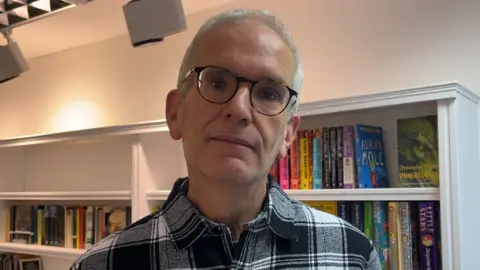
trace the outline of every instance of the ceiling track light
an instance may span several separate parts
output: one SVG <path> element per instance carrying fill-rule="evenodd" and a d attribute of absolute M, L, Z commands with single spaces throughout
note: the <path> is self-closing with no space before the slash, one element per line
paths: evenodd
<path fill-rule="evenodd" d="M 23 55 L 17 43 L 12 39 L 11 34 L 11 28 L 5 28 L 0 31 L 7 41 L 7 45 L 0 46 L 0 84 L 11 80 L 18 77 L 29 69 L 28 64 Z"/>
<path fill-rule="evenodd" d="M 186 20 L 183 7 L 181 0 L 133 0 L 123 6 L 123 11 L 128 30 L 129 36 L 133 47 L 140 47 L 159 43 L 163 41 L 165 37 L 187 30 Z"/>

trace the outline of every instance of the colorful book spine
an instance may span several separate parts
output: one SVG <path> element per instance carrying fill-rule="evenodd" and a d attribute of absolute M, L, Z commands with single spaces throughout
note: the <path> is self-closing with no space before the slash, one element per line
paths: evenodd
<path fill-rule="evenodd" d="M 290 180 L 289 174 L 288 155 L 287 155 L 279 161 L 279 179 L 280 185 L 282 189 L 289 189 L 289 178 Z"/>
<path fill-rule="evenodd" d="M 306 136 L 307 134 L 308 148 L 308 189 L 312 189 L 313 187 L 313 141 L 312 143 L 313 131 L 311 130 L 307 130 Z"/>
<path fill-rule="evenodd" d="M 340 201 L 338 202 L 337 203 L 337 208 L 338 216 L 342 219 L 348 222 L 350 222 L 351 218 L 349 217 L 351 216 L 350 211 L 350 203 L 347 201 Z"/>
<path fill-rule="evenodd" d="M 422 269 L 437 270 L 439 269 L 439 258 L 437 242 L 436 236 L 435 219 L 435 202 L 419 202 L 419 227 L 420 247 L 420 251 L 421 265 Z"/>
<path fill-rule="evenodd" d="M 355 147 L 358 183 L 358 188 L 367 188 L 388 187 L 388 183 L 386 163 L 383 142 L 383 131 L 381 127 L 362 125 L 355 125 Z"/>
<path fill-rule="evenodd" d="M 412 259 L 413 269 L 420 269 L 419 238 L 419 224 L 418 203 L 416 202 L 409 202 L 410 212 L 411 225 L 412 253 Z"/>
<path fill-rule="evenodd" d="M 275 179 L 275 181 L 279 183 L 279 164 L 278 160 L 275 160 L 275 161 L 272 165 L 269 172 L 271 176 Z"/>
<path fill-rule="evenodd" d="M 337 142 L 336 137 L 337 133 L 335 127 L 330 127 L 329 130 L 330 135 L 329 136 L 330 150 L 330 154 L 331 158 L 330 159 L 331 165 L 330 176 L 331 184 L 331 188 L 336 188 L 338 187 L 337 178 Z"/>
<path fill-rule="evenodd" d="M 38 229 L 37 240 L 37 244 L 40 245 L 45 245 L 45 207 L 43 206 L 39 206 L 37 212 L 37 223 Z"/>
<path fill-rule="evenodd" d="M 300 166 L 299 145 L 299 132 L 297 132 L 297 137 L 296 135 L 289 150 L 290 154 L 290 188 L 293 189 L 299 189 L 300 170 Z"/>
<path fill-rule="evenodd" d="M 71 222 L 72 229 L 71 227 L 72 233 L 71 238 L 72 244 L 72 248 L 79 248 L 77 244 L 77 217 L 78 209 L 74 208 L 72 210 L 72 224 Z"/>
<path fill-rule="evenodd" d="M 322 160 L 322 136 L 321 129 L 315 129 L 312 140 L 313 163 L 313 189 L 321 189 L 322 187 L 322 175 L 323 171 Z"/>
<path fill-rule="evenodd" d="M 402 270 L 400 267 L 400 261 L 401 261 L 400 257 L 401 253 L 399 251 L 398 239 L 399 233 L 399 229 L 398 222 L 399 224 L 398 202 L 388 202 L 388 222 L 389 244 L 389 270 Z"/>
<path fill-rule="evenodd" d="M 371 201 L 365 201 L 364 204 L 364 232 L 367 237 L 373 241 L 374 239 L 374 228 L 375 230 L 374 221 L 373 202 Z"/>
<path fill-rule="evenodd" d="M 374 201 L 373 204 L 374 218 L 374 222 L 375 234 L 374 232 L 375 239 L 374 243 L 379 256 L 380 262 L 383 270 L 388 270 L 389 260 L 389 244 L 388 233 L 387 206 L 387 202 L 383 201 Z"/>
<path fill-rule="evenodd" d="M 344 126 L 343 129 L 343 187 L 349 189 L 357 187 L 355 181 L 356 176 L 355 171 L 355 167 L 354 144 L 354 130 L 353 126 Z"/>
<path fill-rule="evenodd" d="M 300 134 L 299 142 L 300 144 L 300 189 L 309 189 L 309 183 L 310 175 L 309 177 L 310 168 L 308 152 L 309 152 L 309 144 L 308 140 L 309 136 L 309 131 L 307 130 L 302 130 Z"/>
<path fill-rule="evenodd" d="M 337 152 L 336 150 L 337 156 L 337 187 L 339 188 L 343 188 L 344 186 L 344 182 L 343 177 L 344 179 L 343 172 L 343 127 L 336 127 L 336 133 L 337 131 L 336 138 L 336 142 Z"/>
<path fill-rule="evenodd" d="M 400 269 L 409 270 L 413 270 L 412 247 L 412 232 L 411 217 L 410 219 L 411 213 L 410 206 L 409 202 L 398 202 L 398 204 L 400 215 L 400 226 L 401 242 L 399 238 L 400 247 L 399 251 L 401 254 L 402 261 L 400 263 Z"/>
<path fill-rule="evenodd" d="M 441 235 L 441 231 L 440 208 L 440 203 L 436 202 L 435 204 L 434 202 L 435 208 L 435 216 L 434 220 L 436 235 L 437 244 L 438 260 L 439 265 L 438 266 L 439 269 L 442 269 L 442 262 L 441 258 L 442 252 Z"/>
<path fill-rule="evenodd" d="M 329 213 L 333 215 L 338 216 L 337 207 L 338 209 L 337 202 L 335 201 L 308 201 L 307 204 L 316 209 L 324 212 Z"/>
<path fill-rule="evenodd" d="M 350 207 L 351 213 L 351 222 L 353 226 L 357 227 L 360 231 L 364 232 L 364 203 L 359 201 L 354 201 L 356 202 L 352 202 Z"/>
<path fill-rule="evenodd" d="M 38 230 L 38 226 L 33 226 L 32 229 L 32 239 L 31 243 L 33 244 L 37 244 L 39 231 Z M 32 224 L 38 224 L 38 216 L 37 214 L 39 206 L 34 206 L 33 209 L 32 213 L 31 211 L 32 219 Z"/>
<path fill-rule="evenodd" d="M 331 166 L 331 158 L 328 128 L 322 128 L 322 137 L 323 141 L 322 145 L 323 147 L 322 151 L 323 155 L 323 187 L 327 189 L 331 188 L 332 187 L 331 174 L 332 167 Z"/>

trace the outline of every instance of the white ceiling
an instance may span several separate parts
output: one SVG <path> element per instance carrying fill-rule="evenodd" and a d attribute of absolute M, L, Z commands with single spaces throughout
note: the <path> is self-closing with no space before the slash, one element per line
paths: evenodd
<path fill-rule="evenodd" d="M 13 37 L 19 44 L 26 58 L 30 59 L 54 53 L 87 44 L 126 34 L 127 30 L 123 15 L 122 6 L 130 0 L 94 0 L 94 1 L 82 6 L 75 7 L 34 22 L 18 27 L 13 30 Z M 188 15 L 208 9 L 223 5 L 235 1 L 233 0 L 182 0 L 185 13 Z"/>

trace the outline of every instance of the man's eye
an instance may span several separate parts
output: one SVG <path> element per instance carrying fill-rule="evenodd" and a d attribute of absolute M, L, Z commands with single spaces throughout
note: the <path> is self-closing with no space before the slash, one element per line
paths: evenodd
<path fill-rule="evenodd" d="M 227 84 L 227 82 L 221 78 L 215 78 L 217 79 L 213 79 L 210 84 L 212 87 L 222 89 L 226 88 Z"/>

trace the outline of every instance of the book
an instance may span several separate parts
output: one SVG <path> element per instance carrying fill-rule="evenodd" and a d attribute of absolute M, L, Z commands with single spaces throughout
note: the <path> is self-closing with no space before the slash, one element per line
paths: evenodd
<path fill-rule="evenodd" d="M 388 269 L 389 257 L 388 218 L 387 220 L 388 216 L 387 202 L 383 201 L 373 201 L 374 223 L 374 228 L 375 230 L 374 235 L 375 239 L 374 242 L 380 261 L 382 269 L 384 270 Z"/>
<path fill-rule="evenodd" d="M 355 149 L 358 184 L 358 188 L 375 188 L 379 187 L 383 188 L 388 187 L 387 169 L 383 139 L 383 131 L 381 127 L 362 125 L 355 125 Z"/>
<path fill-rule="evenodd" d="M 333 201 L 307 201 L 306 204 L 318 210 L 329 213 L 333 215 L 338 216 L 337 209 L 337 202 Z"/>
<path fill-rule="evenodd" d="M 313 189 L 321 189 L 322 187 L 322 175 L 323 171 L 322 156 L 322 136 L 321 129 L 315 129 L 313 135 L 312 139 L 313 167 Z"/>
<path fill-rule="evenodd" d="M 290 156 L 289 162 L 290 160 L 290 188 L 293 189 L 299 189 L 300 177 L 300 167 L 299 138 L 299 133 L 298 131 L 296 136 L 295 136 L 289 151 L 290 153 L 289 158 Z"/>
<path fill-rule="evenodd" d="M 355 149 L 354 140 L 354 126 L 344 126 L 343 129 L 343 187 L 349 189 L 357 187 L 356 178 L 355 160 L 355 156 L 354 147 Z"/>
<path fill-rule="evenodd" d="M 336 188 L 338 187 L 337 170 L 337 162 L 338 158 L 337 153 L 337 140 L 336 138 L 337 134 L 336 127 L 331 127 L 330 126 L 329 131 L 330 157 L 330 161 L 331 167 L 330 172 L 331 188 Z"/>
<path fill-rule="evenodd" d="M 350 222 L 351 222 L 353 226 L 357 227 L 360 231 L 364 232 L 364 203 L 359 201 L 353 201 L 355 202 L 351 202 L 350 209 L 351 213 L 350 214 Z"/>
<path fill-rule="evenodd" d="M 343 164 L 343 145 L 344 141 L 343 136 L 343 128 L 341 125 L 340 127 L 336 127 L 336 132 L 337 130 L 336 137 L 336 141 L 337 139 L 336 145 L 337 149 L 336 154 L 337 152 L 337 160 L 336 164 L 337 168 L 337 186 L 338 188 L 342 188 L 344 187 Z"/>
<path fill-rule="evenodd" d="M 388 266 L 389 264 L 389 270 L 401 270 L 400 265 L 402 253 L 399 247 L 399 235 L 400 237 L 399 228 L 399 213 L 398 202 L 388 202 L 388 223 L 389 255 L 388 257 L 389 261 Z"/>
<path fill-rule="evenodd" d="M 299 138 L 300 168 L 300 189 L 311 189 L 310 184 L 310 166 L 309 159 L 310 161 L 309 154 L 309 145 L 310 131 L 308 130 L 302 130 L 301 129 Z"/>
<path fill-rule="evenodd" d="M 421 265 L 422 269 L 436 270 L 440 269 L 439 266 L 439 253 L 438 248 L 436 227 L 435 220 L 436 211 L 435 202 L 418 202 L 419 224 L 420 251 Z"/>
<path fill-rule="evenodd" d="M 337 202 L 337 213 L 339 217 L 348 222 L 350 221 L 350 202 L 344 201 L 341 201 Z"/>
<path fill-rule="evenodd" d="M 325 127 L 323 128 L 322 129 L 322 137 L 323 141 L 322 145 L 323 147 L 322 151 L 323 155 L 323 178 L 322 176 L 323 181 L 322 183 L 323 188 L 329 189 L 332 188 L 331 172 L 332 170 L 331 153 L 330 148 L 329 129 Z"/>
<path fill-rule="evenodd" d="M 411 215 L 410 204 L 407 202 L 401 201 L 403 202 L 398 202 L 398 204 L 400 215 L 400 229 L 399 227 L 401 237 L 399 240 L 400 248 L 399 246 L 399 251 L 402 255 L 401 254 L 402 261 L 400 261 L 400 269 L 409 270 L 413 270 L 412 245 L 412 234 Z"/>
<path fill-rule="evenodd" d="M 290 181 L 288 159 L 288 155 L 287 155 L 279 161 L 279 166 L 278 164 L 279 170 L 279 182 L 282 189 L 289 189 L 290 187 Z"/>
<path fill-rule="evenodd" d="M 365 201 L 364 204 L 364 232 L 367 237 L 373 241 L 375 239 L 374 234 L 375 229 L 374 222 L 374 217 L 373 202 L 371 201 Z"/>
<path fill-rule="evenodd" d="M 397 147 L 398 155 L 399 187 L 439 187 L 439 171 L 437 127 L 437 119 L 436 115 L 397 120 L 397 129 L 398 143 Z"/>

